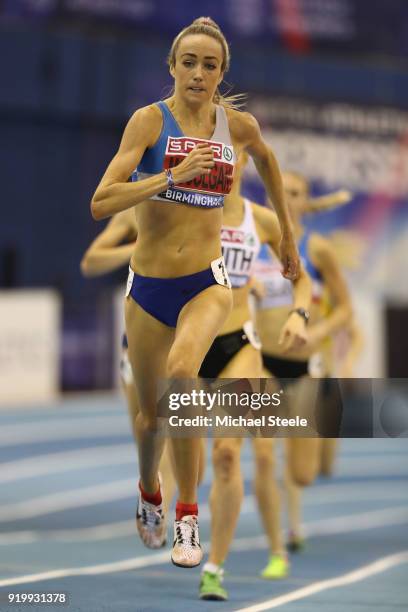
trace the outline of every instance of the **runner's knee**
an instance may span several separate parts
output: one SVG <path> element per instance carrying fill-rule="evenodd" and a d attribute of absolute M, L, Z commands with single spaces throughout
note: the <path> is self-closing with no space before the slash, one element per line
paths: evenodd
<path fill-rule="evenodd" d="M 158 433 L 163 427 L 163 423 L 154 415 L 146 415 L 139 413 L 136 420 L 136 426 L 138 431 L 142 433 Z"/>
<path fill-rule="evenodd" d="M 239 468 L 240 455 L 238 446 L 224 441 L 224 443 L 214 445 L 213 454 L 213 464 L 215 475 L 227 482 Z"/>
<path fill-rule="evenodd" d="M 167 374 L 169 378 L 176 378 L 185 379 L 196 378 L 198 374 L 198 367 L 194 363 L 192 359 L 188 355 L 174 354 L 175 355 L 170 354 L 167 363 Z"/>
<path fill-rule="evenodd" d="M 294 483 L 299 486 L 302 487 L 310 486 L 314 482 L 316 475 L 316 469 L 312 466 L 303 465 L 295 463 L 291 467 L 291 477 Z"/>
<path fill-rule="evenodd" d="M 265 448 L 263 449 L 259 449 L 255 451 L 255 461 L 257 473 L 261 475 L 266 473 L 270 473 L 274 471 L 275 467 L 275 462 L 273 453 L 271 448 Z"/>

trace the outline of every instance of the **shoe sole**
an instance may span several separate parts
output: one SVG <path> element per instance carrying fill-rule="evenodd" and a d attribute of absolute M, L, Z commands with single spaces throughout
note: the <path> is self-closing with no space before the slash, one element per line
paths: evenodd
<path fill-rule="evenodd" d="M 201 564 L 201 559 L 197 564 L 193 565 L 185 565 L 175 562 L 172 557 L 171 560 L 173 564 L 174 565 L 178 567 L 189 569 L 191 569 L 197 567 Z"/>
<path fill-rule="evenodd" d="M 204 595 L 200 595 L 199 598 L 200 600 L 213 601 L 227 601 L 228 599 L 228 597 L 221 596 L 221 595 L 210 594 L 206 594 Z"/>
<path fill-rule="evenodd" d="M 266 576 L 262 575 L 260 576 L 263 580 L 276 581 L 285 579 L 289 577 L 289 574 L 284 574 L 286 575 L 278 576 Z"/>
<path fill-rule="evenodd" d="M 166 546 L 167 542 L 167 534 L 164 539 L 163 543 L 158 546 L 149 546 L 143 539 L 142 533 L 136 519 L 136 529 L 139 536 L 142 542 L 145 547 L 151 550 L 158 550 Z"/>
<path fill-rule="evenodd" d="M 139 531 L 138 533 L 140 539 L 145 547 L 151 550 L 158 550 L 165 547 L 167 543 L 167 540 L 164 540 L 163 543 L 157 546 L 151 546 L 143 540 L 142 536 L 141 535 Z"/>
<path fill-rule="evenodd" d="M 149 544 L 144 541 L 142 536 L 139 530 L 137 530 L 140 539 L 145 547 L 151 550 L 158 550 L 165 547 L 167 543 L 167 539 L 164 540 L 163 543 L 157 546 L 149 546 Z"/>
<path fill-rule="evenodd" d="M 159 550 L 165 547 L 166 546 L 166 542 L 165 542 L 159 546 L 150 546 L 147 544 L 142 540 L 141 540 L 145 548 L 146 548 L 150 550 Z"/>
<path fill-rule="evenodd" d="M 301 543 L 288 543 L 286 547 L 288 551 L 288 552 L 292 553 L 296 553 L 295 554 L 303 551 L 305 547 L 305 544 Z"/>

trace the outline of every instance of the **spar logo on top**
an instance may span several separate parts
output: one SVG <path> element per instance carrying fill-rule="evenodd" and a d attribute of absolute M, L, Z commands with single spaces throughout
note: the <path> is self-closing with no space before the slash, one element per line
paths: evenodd
<path fill-rule="evenodd" d="M 164 169 L 169 169 L 173 168 L 182 162 L 187 155 L 196 147 L 198 143 L 205 143 L 209 145 L 213 151 L 215 164 L 210 173 L 200 175 L 189 181 L 177 184 L 178 189 L 179 188 L 213 194 L 225 195 L 230 192 L 233 178 L 234 160 L 233 147 L 220 142 L 211 141 L 203 139 L 187 137 L 173 137 L 169 136 L 167 142 L 164 160 Z"/>

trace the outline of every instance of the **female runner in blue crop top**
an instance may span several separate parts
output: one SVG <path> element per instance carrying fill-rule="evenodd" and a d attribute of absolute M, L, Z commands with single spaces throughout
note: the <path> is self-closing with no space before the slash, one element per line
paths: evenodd
<path fill-rule="evenodd" d="M 150 548 L 159 548 L 166 539 L 157 470 L 165 440 L 159 435 L 156 414 L 158 381 L 162 378 L 194 379 L 208 350 L 231 310 L 231 293 L 221 254 L 222 201 L 231 188 L 234 158 L 244 148 L 253 158 L 278 215 L 282 231 L 281 252 L 285 276 L 297 278 L 299 265 L 298 254 L 292 234 L 288 212 L 282 196 L 282 183 L 277 162 L 262 138 L 257 122 L 251 115 L 234 110 L 219 94 L 218 87 L 229 64 L 229 49 L 224 37 L 217 25 L 209 18 L 200 18 L 179 33 L 172 45 L 168 62 L 175 84 L 174 94 L 162 103 L 149 105 L 136 111 L 125 129 L 119 150 L 109 165 L 92 199 L 92 215 L 98 220 L 134 206 L 139 234 L 131 262 L 125 307 L 129 354 L 141 407 L 138 442 L 140 477 L 140 494 L 137 512 L 137 527 L 143 541 Z M 176 510 L 175 534 L 172 561 L 181 567 L 193 567 L 200 563 L 202 556 L 198 533 L 196 492 L 200 442 L 198 438 L 180 439 L 173 440 L 175 471 L 179 494 Z M 136 180 L 132 183 L 126 182 L 131 174 Z"/>

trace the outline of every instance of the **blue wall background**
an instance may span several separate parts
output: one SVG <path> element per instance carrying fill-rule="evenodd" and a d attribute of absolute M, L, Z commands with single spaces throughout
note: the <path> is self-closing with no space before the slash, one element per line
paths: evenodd
<path fill-rule="evenodd" d="M 96 24 L 93 20 L 3 20 L 0 13 L 0 129 L 1 137 L 0 162 L 2 185 L 0 234 L 0 288 L 53 286 L 60 290 L 64 299 L 64 338 L 76 338 L 75 342 L 64 342 L 64 386 L 86 387 L 107 385 L 108 355 L 110 343 L 110 310 L 106 306 L 112 287 L 123 281 L 126 273 L 121 271 L 101 279 L 85 280 L 80 276 L 79 261 L 88 244 L 104 225 L 91 219 L 89 202 L 103 172 L 114 153 L 127 120 L 136 108 L 165 96 L 172 83 L 164 60 L 179 24 L 174 22 L 168 30 L 114 25 L 109 21 Z M 378 58 L 369 54 L 341 53 L 319 54 L 319 45 L 302 54 L 295 53 L 278 44 L 276 37 L 240 37 L 231 33 L 232 68 L 227 78 L 237 92 L 267 94 L 322 101 L 336 100 L 365 105 L 383 105 L 408 109 L 408 74 L 405 56 Z M 89 377 L 79 357 L 84 354 L 84 340 L 93 347 L 94 367 Z"/>
<path fill-rule="evenodd" d="M 68 298 L 97 291 L 106 284 L 116 281 L 117 277 L 84 283 L 79 274 L 78 263 L 87 244 L 101 227 L 92 220 L 89 211 L 89 201 L 103 171 L 118 145 L 122 128 L 135 108 L 163 96 L 171 82 L 164 62 L 171 38 L 151 36 L 147 38 L 127 32 L 120 38 L 115 34 L 69 32 L 65 30 L 49 30 L 42 25 L 34 29 L 18 26 L 3 28 L 0 40 L 0 64 L 3 86 L 0 90 L 1 165 L 4 175 L 0 249 L 13 248 L 17 254 L 14 282 L 18 286 L 54 285 L 60 288 Z M 245 46 L 232 41 L 233 62 L 228 80 L 235 84 L 234 91 L 274 93 L 324 100 L 334 99 L 367 104 L 383 104 L 408 108 L 408 75 L 401 68 L 381 67 L 355 61 L 289 56 L 249 42 Z"/>

